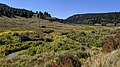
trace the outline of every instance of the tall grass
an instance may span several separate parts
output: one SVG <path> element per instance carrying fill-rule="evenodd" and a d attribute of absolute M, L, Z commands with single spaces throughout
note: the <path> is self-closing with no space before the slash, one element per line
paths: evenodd
<path fill-rule="evenodd" d="M 120 50 L 117 50 L 110 53 L 106 54 L 100 54 L 97 56 L 96 56 L 89 58 L 84 62 L 81 63 L 83 63 L 82 67 L 120 67 Z"/>

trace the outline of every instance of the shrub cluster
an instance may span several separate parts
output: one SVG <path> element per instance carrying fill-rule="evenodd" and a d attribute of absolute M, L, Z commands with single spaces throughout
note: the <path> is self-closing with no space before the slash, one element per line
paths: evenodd
<path fill-rule="evenodd" d="M 120 32 L 115 33 L 117 34 L 111 35 L 109 36 L 106 43 L 104 44 L 103 49 L 105 52 L 111 52 L 111 51 L 119 48 L 120 46 Z"/>

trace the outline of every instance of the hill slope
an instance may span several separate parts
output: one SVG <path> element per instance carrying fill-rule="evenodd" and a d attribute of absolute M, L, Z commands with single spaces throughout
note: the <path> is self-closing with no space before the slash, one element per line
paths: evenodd
<path fill-rule="evenodd" d="M 90 24 L 86 21 L 90 21 L 88 22 L 92 21 L 92 23 L 103 23 L 101 22 L 108 23 L 112 23 L 116 22 L 119 23 L 120 21 L 120 12 L 112 12 L 110 13 L 96 13 L 82 14 L 78 14 L 71 16 L 66 19 L 66 22 L 73 23 L 87 24 Z"/>
<path fill-rule="evenodd" d="M 58 66 L 66 64 L 69 65 L 66 63 L 61 64 L 61 62 L 70 61 L 69 64 L 75 65 L 72 67 L 81 66 L 81 63 L 82 59 L 86 59 L 91 56 L 94 56 L 100 53 L 101 53 L 102 47 L 103 45 L 106 41 L 107 36 L 108 36 L 120 30 L 116 27 L 104 27 L 100 26 L 96 27 L 97 26 L 78 25 L 74 24 L 74 25 L 65 24 L 57 22 L 51 22 L 47 20 L 40 19 L 35 17 L 31 18 L 25 18 L 17 16 L 15 17 L 17 18 L 10 18 L 3 16 L 4 17 L 0 17 L 0 66 L 7 66 L 11 67 L 15 66 L 15 67 L 19 66 L 23 67 L 42 66 L 56 65 Z M 13 57 L 11 58 L 9 57 L 11 53 L 12 55 L 13 53 Z M 88 50 L 93 51 L 88 54 L 87 51 L 90 51 Z M 14 53 L 16 53 L 17 51 L 17 55 L 14 56 L 13 52 Z"/>

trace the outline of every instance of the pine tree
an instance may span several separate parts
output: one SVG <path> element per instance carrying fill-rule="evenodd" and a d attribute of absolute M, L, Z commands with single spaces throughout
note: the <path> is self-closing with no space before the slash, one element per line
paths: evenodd
<path fill-rule="evenodd" d="M 44 19 L 45 18 L 44 14 L 40 11 L 39 12 L 39 18 Z"/>

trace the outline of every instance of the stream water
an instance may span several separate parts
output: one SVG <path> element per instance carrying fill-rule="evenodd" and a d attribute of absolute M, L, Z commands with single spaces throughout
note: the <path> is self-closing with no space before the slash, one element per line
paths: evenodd
<path fill-rule="evenodd" d="M 15 52 L 7 55 L 7 58 L 10 59 L 11 59 L 18 55 L 21 51 L 17 51 L 19 52 Z"/>

